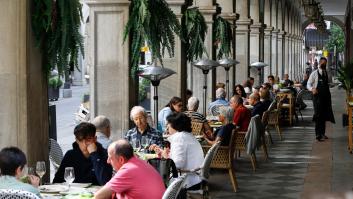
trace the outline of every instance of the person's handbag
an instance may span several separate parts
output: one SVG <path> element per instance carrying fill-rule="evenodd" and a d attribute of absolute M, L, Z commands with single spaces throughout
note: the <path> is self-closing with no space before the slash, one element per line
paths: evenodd
<path fill-rule="evenodd" d="M 169 181 L 171 177 L 176 178 L 178 177 L 178 171 L 173 160 L 172 159 L 154 158 L 153 159 L 149 159 L 148 162 L 151 165 L 156 169 L 161 176 L 166 186 L 168 186 L 169 182 Z"/>

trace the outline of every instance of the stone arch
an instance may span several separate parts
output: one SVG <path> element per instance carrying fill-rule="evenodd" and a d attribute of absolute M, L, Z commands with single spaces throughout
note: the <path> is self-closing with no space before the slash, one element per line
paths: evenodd
<path fill-rule="evenodd" d="M 328 21 L 331 21 L 335 23 L 342 28 L 343 31 L 345 28 L 345 26 L 343 22 L 334 16 L 324 16 L 324 19 Z M 312 22 L 308 19 L 307 19 L 302 23 L 301 32 L 305 31 L 303 30 Z M 345 32 L 344 30 L 343 32 Z"/>

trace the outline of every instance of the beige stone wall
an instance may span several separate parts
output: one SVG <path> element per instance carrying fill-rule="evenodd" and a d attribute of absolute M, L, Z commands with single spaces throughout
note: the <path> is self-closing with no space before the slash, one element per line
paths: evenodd
<path fill-rule="evenodd" d="M 0 148 L 7 146 L 18 146 L 26 153 L 30 165 L 33 166 L 36 161 L 41 160 L 48 160 L 48 108 L 46 79 L 43 74 L 40 62 L 39 50 L 34 47 L 35 46 L 30 26 L 29 1 L 19 0 L 0 0 L 0 41 L 1 45 L 0 52 L 0 96 L 2 103 L 0 103 Z"/>

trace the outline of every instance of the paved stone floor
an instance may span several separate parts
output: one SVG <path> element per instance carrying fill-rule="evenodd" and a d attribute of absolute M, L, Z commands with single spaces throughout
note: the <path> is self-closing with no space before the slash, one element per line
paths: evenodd
<path fill-rule="evenodd" d="M 346 128 L 342 127 L 341 115 L 344 111 L 344 102 L 345 96 L 344 92 L 335 88 L 331 89 L 332 95 L 333 107 L 336 119 L 336 124 L 332 125 L 331 132 L 327 133 L 329 139 L 322 142 L 315 141 L 314 124 L 311 120 L 313 109 L 311 101 L 305 102 L 309 105 L 303 112 L 303 116 L 304 122 L 300 120 L 291 127 L 282 127 L 284 138 L 281 142 L 275 131 L 270 131 L 274 140 L 274 144 L 269 147 L 269 159 L 264 162 L 262 152 L 258 151 L 257 155 L 258 165 L 257 170 L 253 173 L 249 158 L 243 153 L 241 158 L 236 160 L 236 173 L 239 186 L 237 193 L 233 192 L 227 172 L 213 170 L 210 178 L 211 194 L 211 198 L 284 198 L 353 198 L 350 192 L 353 186 L 353 178 L 352 155 L 347 150 L 347 137 Z"/>
<path fill-rule="evenodd" d="M 281 128 L 283 133 L 284 138 L 281 142 L 277 134 L 273 129 L 271 132 L 274 142 L 269 148 L 269 159 L 264 161 L 262 151 L 257 152 L 257 158 L 258 164 L 256 172 L 253 173 L 249 158 L 244 154 L 236 161 L 236 173 L 239 186 L 238 192 L 234 193 L 232 189 L 227 171 L 213 170 L 210 178 L 211 190 L 211 198 L 281 198 L 353 198 L 348 191 L 351 191 L 353 186 L 353 157 L 347 150 L 347 135 L 346 128 L 342 127 L 341 115 L 345 109 L 345 92 L 334 87 L 331 91 L 334 111 L 337 123 L 332 126 L 332 133 L 326 134 L 331 138 L 321 143 L 316 142 L 314 138 L 314 124 L 311 120 L 313 110 L 311 101 L 305 102 L 309 105 L 303 112 L 304 121 L 300 120 L 291 127 L 285 126 Z M 77 110 L 83 93 L 89 90 L 88 86 L 82 87 L 73 87 L 73 97 L 65 99 L 62 98 L 55 102 L 57 110 L 58 141 L 65 151 L 71 148 L 71 144 L 74 138 L 72 134 L 75 124 L 73 115 Z"/>

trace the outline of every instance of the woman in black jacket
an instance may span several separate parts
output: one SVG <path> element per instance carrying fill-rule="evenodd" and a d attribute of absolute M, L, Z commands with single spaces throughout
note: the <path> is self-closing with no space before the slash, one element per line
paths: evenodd
<path fill-rule="evenodd" d="M 76 141 L 72 144 L 74 149 L 67 151 L 54 178 L 53 183 L 58 183 L 65 182 L 64 175 L 66 167 L 74 167 L 75 178 L 74 182 L 79 183 L 91 183 L 94 185 L 103 185 L 111 179 L 112 175 L 112 167 L 107 162 L 107 151 L 103 148 L 101 144 L 97 142 L 95 134 L 96 130 L 95 126 L 89 123 L 83 122 L 76 126 L 74 130 Z"/>

